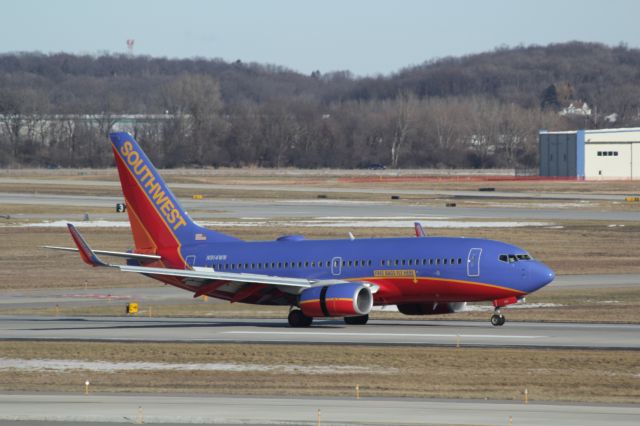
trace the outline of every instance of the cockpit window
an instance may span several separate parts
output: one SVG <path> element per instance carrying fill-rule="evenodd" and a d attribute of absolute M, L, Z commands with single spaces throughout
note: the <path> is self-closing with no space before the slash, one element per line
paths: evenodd
<path fill-rule="evenodd" d="M 502 254 L 500 255 L 499 256 L 499 260 L 506 263 L 513 263 L 519 261 L 533 260 L 531 256 L 527 254 Z"/>

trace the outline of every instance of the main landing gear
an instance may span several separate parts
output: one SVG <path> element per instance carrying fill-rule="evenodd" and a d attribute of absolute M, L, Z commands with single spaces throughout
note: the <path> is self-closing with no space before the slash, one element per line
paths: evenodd
<path fill-rule="evenodd" d="M 494 313 L 491 317 L 491 324 L 494 326 L 501 326 L 506 322 L 506 318 L 500 313 L 500 309 L 499 308 L 495 308 Z"/>
<path fill-rule="evenodd" d="M 294 308 L 290 310 L 288 317 L 288 322 L 291 327 L 309 327 L 314 319 L 303 314 L 303 313 L 300 309 Z"/>
<path fill-rule="evenodd" d="M 365 315 L 357 316 L 345 317 L 343 318 L 346 325 L 365 325 L 369 319 L 369 315 Z"/>

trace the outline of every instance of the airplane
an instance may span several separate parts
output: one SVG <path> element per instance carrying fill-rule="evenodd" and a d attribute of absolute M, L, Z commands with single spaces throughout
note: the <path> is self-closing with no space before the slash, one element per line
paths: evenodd
<path fill-rule="evenodd" d="M 76 247 L 44 246 L 53 249 L 78 252 L 84 262 L 92 266 L 118 269 L 123 272 L 138 273 L 194 293 L 193 297 L 208 296 L 229 301 L 260 305 L 289 305 L 288 324 L 293 327 L 309 327 L 314 318 L 341 317 L 350 325 L 366 325 L 373 306 L 395 305 L 405 315 L 433 315 L 463 311 L 467 302 L 491 301 L 494 307 L 490 320 L 492 326 L 502 326 L 506 320 L 500 309 L 519 302 L 527 295 L 550 283 L 555 277 L 554 271 L 521 248 L 499 241 L 473 238 L 428 236 L 419 223 L 414 224 L 416 237 L 388 238 L 350 238 L 327 240 L 308 240 L 299 235 L 284 235 L 273 241 L 247 241 L 199 226 L 190 218 L 131 134 L 118 132 L 109 134 L 132 232 L 135 248 L 126 252 L 93 250 L 75 226 L 69 222 L 68 228 Z M 125 264 L 104 262 L 99 256 L 113 256 L 127 259 Z"/>

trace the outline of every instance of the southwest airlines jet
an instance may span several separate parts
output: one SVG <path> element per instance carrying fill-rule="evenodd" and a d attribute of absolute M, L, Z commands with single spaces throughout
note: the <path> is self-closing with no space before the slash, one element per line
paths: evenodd
<path fill-rule="evenodd" d="M 83 261 L 94 267 L 108 267 L 144 275 L 191 292 L 196 297 L 205 295 L 225 300 L 250 304 L 291 306 L 287 321 L 293 328 L 310 326 L 314 318 L 343 317 L 346 324 L 365 324 L 374 305 L 396 305 L 401 313 L 408 315 L 430 315 L 461 311 L 467 302 L 491 301 L 495 309 L 490 322 L 496 327 L 506 322 L 499 308 L 521 301 L 526 295 L 550 283 L 556 275 L 549 267 L 534 259 L 523 249 L 498 241 L 468 238 L 430 237 L 416 224 L 416 237 L 325 240 L 307 240 L 298 235 L 283 236 L 274 241 L 249 242 L 202 227 L 192 221 L 132 136 L 127 133 L 112 133 L 110 137 L 136 248 L 127 252 L 93 250 L 72 223 L 68 227 L 77 248 L 47 247 L 70 251 L 78 251 Z M 126 258 L 126 264 L 111 264 L 99 259 L 99 255 Z"/>

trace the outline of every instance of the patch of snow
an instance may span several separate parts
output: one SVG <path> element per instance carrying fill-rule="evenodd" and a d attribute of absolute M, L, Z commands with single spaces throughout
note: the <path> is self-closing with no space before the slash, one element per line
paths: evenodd
<path fill-rule="evenodd" d="M 355 200 L 333 199 L 312 199 L 310 200 L 277 200 L 277 203 L 298 204 L 319 204 L 342 205 L 369 205 L 392 204 L 388 201 L 363 201 Z"/>
<path fill-rule="evenodd" d="M 525 202 L 521 203 L 513 202 L 515 203 L 490 203 L 485 205 L 486 207 L 499 208 L 525 208 L 529 209 L 533 208 L 548 209 L 560 209 L 581 208 L 588 207 L 593 203 L 589 201 L 581 201 L 579 202 L 573 202 L 561 203 L 557 202 L 539 203 L 529 203 Z M 478 202 L 478 204 L 483 204 L 485 203 Z"/>
<path fill-rule="evenodd" d="M 8 224 L 3 226 L 10 227 L 67 227 L 67 223 L 71 223 L 78 228 L 91 227 L 129 227 L 130 225 L 128 221 L 109 221 L 105 220 L 85 221 L 74 222 L 68 221 L 61 220 L 57 221 L 52 221 L 36 222 L 13 224 Z"/>
<path fill-rule="evenodd" d="M 353 228 L 413 228 L 416 221 L 420 221 L 423 227 L 428 228 L 476 228 L 480 227 L 493 228 L 508 228 L 533 226 L 538 227 L 549 226 L 553 224 L 542 222 L 492 221 L 473 221 L 439 220 L 432 218 L 427 220 L 390 217 L 388 218 L 371 220 L 360 218 L 322 218 L 303 220 L 280 221 L 276 220 L 268 221 L 264 220 L 238 221 L 205 221 L 199 222 L 200 225 L 214 228 L 223 227 L 254 227 L 275 226 Z M 116 227 L 130 227 L 129 221 L 111 221 L 103 220 L 72 222 L 61 221 L 54 221 L 36 222 L 2 225 L 8 227 L 66 227 L 69 222 L 80 228 L 99 227 L 109 228 Z"/>
<path fill-rule="evenodd" d="M 386 312 L 399 312 L 399 311 L 396 305 L 386 305 L 382 306 L 374 306 L 372 309 L 372 311 Z"/>
<path fill-rule="evenodd" d="M 549 303 L 517 303 L 519 304 L 508 305 L 505 309 L 530 309 L 549 308 L 554 308 L 561 307 L 565 306 L 561 304 Z M 468 303 L 464 311 L 471 312 L 489 312 L 494 310 L 494 307 L 490 305 L 470 305 Z"/>
<path fill-rule="evenodd" d="M 264 222 L 202 222 L 203 225 L 214 227 L 228 226 L 247 227 L 262 227 L 268 225 L 276 225 L 298 227 L 320 227 L 343 228 L 413 228 L 415 220 L 394 220 L 394 218 L 390 218 L 386 220 L 332 221 L 325 221 L 321 219 L 315 220 L 306 220 L 279 222 L 278 221 Z M 480 227 L 495 228 L 506 228 L 536 226 L 547 226 L 551 224 L 544 222 L 525 222 L 503 221 L 482 221 L 472 222 L 448 220 L 441 221 L 421 221 L 422 226 L 426 228 L 476 228 Z"/>
<path fill-rule="evenodd" d="M 606 226 L 609 228 L 621 227 L 625 227 L 625 225 L 623 224 L 610 224 Z"/>
<path fill-rule="evenodd" d="M 292 374 L 343 374 L 380 372 L 378 367 L 354 366 L 327 366 L 317 365 L 307 366 L 294 364 L 290 365 L 245 364 L 235 363 L 172 363 L 150 362 L 120 362 L 44 359 L 26 359 L 0 358 L 0 371 L 7 370 L 15 370 L 37 372 L 65 372 L 71 370 L 85 370 L 104 373 L 113 373 L 127 371 L 220 371 L 243 372 L 251 371 L 264 372 L 274 372 Z M 394 373 L 398 369 L 386 368 L 384 372 L 389 374 Z"/>

